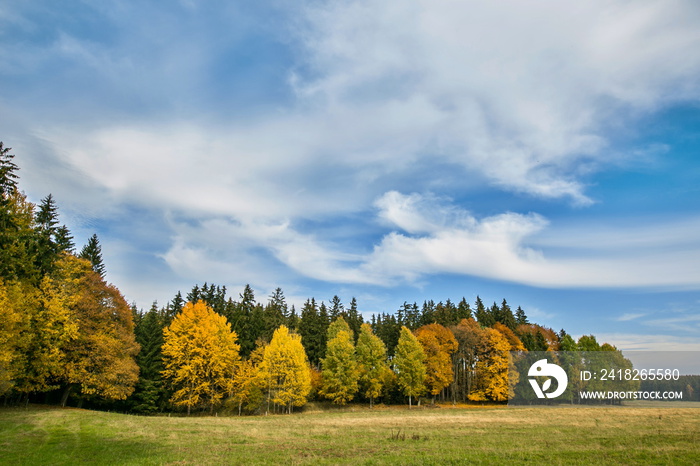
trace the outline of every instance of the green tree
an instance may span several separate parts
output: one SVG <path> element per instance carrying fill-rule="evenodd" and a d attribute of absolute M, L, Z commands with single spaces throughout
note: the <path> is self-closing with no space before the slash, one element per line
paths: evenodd
<path fill-rule="evenodd" d="M 403 394 L 409 397 L 409 407 L 412 407 L 412 398 L 422 395 L 425 391 L 426 370 L 424 365 L 426 357 L 425 353 L 419 341 L 408 328 L 404 326 L 401 330 L 394 360 L 395 368 L 397 375 L 397 382 Z"/>
<path fill-rule="evenodd" d="M 386 383 L 391 377 L 392 373 L 387 363 L 387 352 L 386 347 L 380 338 L 373 334 L 372 327 L 368 324 L 364 322 L 361 326 L 356 348 L 359 377 L 358 381 L 363 395 L 370 399 L 370 409 L 374 404 L 374 400 L 381 395 L 382 390 Z"/>
<path fill-rule="evenodd" d="M 357 392 L 359 375 L 351 331 L 348 325 L 341 316 L 328 327 L 328 341 L 326 355 L 322 362 L 322 385 L 320 393 L 337 404 L 343 405 L 352 400 Z"/>
<path fill-rule="evenodd" d="M 81 251 L 79 257 L 89 261 L 94 271 L 104 278 L 105 274 L 105 267 L 103 261 L 101 247 L 97 235 L 93 234 Z"/>
<path fill-rule="evenodd" d="M 141 349 L 136 358 L 139 369 L 139 378 L 132 396 L 131 401 L 133 411 L 141 413 L 156 413 L 162 406 L 166 393 L 163 385 L 162 372 L 164 368 L 162 359 L 163 331 L 165 320 L 164 312 L 158 309 L 155 301 L 150 310 L 139 319 L 135 327 L 135 338 Z"/>

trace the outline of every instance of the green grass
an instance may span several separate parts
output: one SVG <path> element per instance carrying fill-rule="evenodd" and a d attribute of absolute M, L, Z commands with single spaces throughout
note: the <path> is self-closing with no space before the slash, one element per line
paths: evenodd
<path fill-rule="evenodd" d="M 348 463 L 371 464 L 495 464 L 513 463 L 548 464 L 700 464 L 700 408 L 616 408 L 594 407 L 514 408 L 408 409 L 404 408 L 357 409 L 259 417 L 146 417 L 53 407 L 31 406 L 27 408 L 0 409 L 0 464 L 30 464 L 331 464 Z"/>

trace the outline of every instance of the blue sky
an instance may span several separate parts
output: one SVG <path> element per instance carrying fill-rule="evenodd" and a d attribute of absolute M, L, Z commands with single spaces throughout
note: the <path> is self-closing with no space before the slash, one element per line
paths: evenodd
<path fill-rule="evenodd" d="M 535 3 L 455 1 L 373 2 L 366 1 L 234 2 L 213 1 L 125 2 L 0 2 L 0 138 L 17 156 L 23 188 L 33 202 L 52 192 L 79 245 L 95 232 L 100 236 L 109 279 L 143 309 L 205 282 L 226 285 L 234 297 L 250 282 L 261 301 L 278 285 L 297 306 L 309 297 L 327 301 L 337 293 L 346 304 L 355 295 L 363 312 L 394 312 L 404 301 L 482 299 L 522 306 L 533 321 L 577 335 L 593 333 L 623 349 L 700 349 L 700 78 L 700 7 L 695 1 L 594 1 L 577 4 L 547 0 Z"/>

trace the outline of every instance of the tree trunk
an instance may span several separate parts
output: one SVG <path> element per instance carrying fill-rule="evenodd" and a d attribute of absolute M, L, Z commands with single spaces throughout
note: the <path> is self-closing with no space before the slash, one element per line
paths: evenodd
<path fill-rule="evenodd" d="M 61 399 L 61 406 L 65 408 L 70 394 L 74 388 L 74 384 L 68 384 L 65 389 Z"/>
<path fill-rule="evenodd" d="M 410 394 L 409 397 L 409 408 L 412 408 L 412 399 Z"/>

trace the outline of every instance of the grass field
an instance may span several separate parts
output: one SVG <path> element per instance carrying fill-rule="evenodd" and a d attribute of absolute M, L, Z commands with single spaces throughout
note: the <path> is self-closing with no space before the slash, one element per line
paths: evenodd
<path fill-rule="evenodd" d="M 308 411 L 300 414 L 255 417 L 143 417 L 92 411 L 39 406 L 24 408 L 0 408 L 0 464 L 25 464 L 338 464 L 349 463 L 372 464 L 496 464 L 513 463 L 550 464 L 700 464 L 700 408 L 612 408 L 606 407 L 504 408 L 428 408 L 408 410 L 402 407 L 321 412 Z"/>

